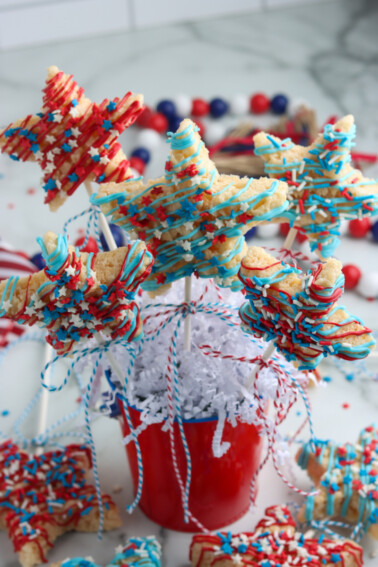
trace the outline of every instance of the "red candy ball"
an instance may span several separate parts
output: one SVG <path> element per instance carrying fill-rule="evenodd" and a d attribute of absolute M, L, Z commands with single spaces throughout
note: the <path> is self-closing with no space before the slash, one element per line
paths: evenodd
<path fill-rule="evenodd" d="M 197 126 L 199 129 L 199 134 L 201 137 L 202 138 L 204 137 L 205 129 L 204 125 L 203 124 L 200 120 L 197 119 L 193 121 Z"/>
<path fill-rule="evenodd" d="M 99 252 L 99 249 L 96 241 L 94 237 L 88 237 L 88 238 L 86 246 L 83 248 L 81 248 L 81 251 L 88 253 L 95 253 L 95 254 Z M 83 244 L 85 240 L 85 236 L 83 236 L 78 238 L 75 242 L 75 246 L 79 247 L 80 248 Z"/>
<path fill-rule="evenodd" d="M 352 264 L 345 264 L 342 269 L 345 279 L 345 289 L 351 289 L 355 288 L 359 281 L 361 276 L 361 272 L 359 268 L 356 266 Z"/>
<path fill-rule="evenodd" d="M 270 108 L 270 101 L 268 97 L 264 94 L 262 93 L 256 93 L 251 97 L 250 102 L 250 108 L 251 112 L 257 114 L 261 114 L 267 112 Z"/>
<path fill-rule="evenodd" d="M 167 131 L 168 127 L 168 122 L 167 118 L 161 113 L 157 112 L 156 113 L 152 113 L 147 122 L 146 127 L 154 130 L 160 133 L 163 133 Z"/>
<path fill-rule="evenodd" d="M 290 227 L 289 223 L 281 223 L 279 229 L 280 227 L 280 232 L 282 236 L 286 237 L 290 229 Z"/>
<path fill-rule="evenodd" d="M 370 219 L 365 217 L 360 220 L 358 219 L 353 220 L 349 222 L 349 234 L 355 238 L 363 238 L 369 231 L 371 227 L 371 223 Z"/>
<path fill-rule="evenodd" d="M 202 99 L 198 98 L 192 100 L 192 107 L 191 114 L 194 116 L 204 116 L 208 114 L 210 109 L 210 107 L 209 103 Z"/>
<path fill-rule="evenodd" d="M 146 164 L 145 163 L 141 158 L 134 156 L 132 156 L 129 161 L 130 163 L 130 167 L 134 169 L 139 173 L 142 175 L 143 175 Z"/>
<path fill-rule="evenodd" d="M 137 119 L 135 123 L 137 125 L 141 128 L 146 128 L 149 120 L 153 112 L 148 106 L 145 106 L 144 109 Z"/>

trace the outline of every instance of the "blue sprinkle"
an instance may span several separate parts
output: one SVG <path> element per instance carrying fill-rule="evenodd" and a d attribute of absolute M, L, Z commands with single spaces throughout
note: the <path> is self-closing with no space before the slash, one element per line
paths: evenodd
<path fill-rule="evenodd" d="M 116 106 L 116 102 L 112 101 L 110 101 L 106 108 L 107 108 L 108 111 L 111 112 L 115 110 L 117 105 Z"/>
<path fill-rule="evenodd" d="M 10 413 L 9 410 L 4 410 L 1 412 L 1 416 L 3 417 L 7 417 Z"/>
<path fill-rule="evenodd" d="M 326 377 L 323 377 L 323 381 L 326 382 L 331 382 L 332 380 L 332 378 L 328 376 L 324 376 Z"/>

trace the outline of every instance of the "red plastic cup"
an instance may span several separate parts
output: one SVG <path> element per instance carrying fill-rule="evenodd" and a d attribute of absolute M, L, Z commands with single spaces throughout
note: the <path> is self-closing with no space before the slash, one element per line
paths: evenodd
<path fill-rule="evenodd" d="M 219 529 L 234 522 L 248 511 L 250 499 L 250 483 L 260 463 L 262 442 L 256 426 L 239 422 L 235 428 L 227 422 L 224 427 L 222 441 L 230 442 L 231 446 L 222 458 L 213 457 L 212 440 L 217 423 L 216 419 L 184 421 L 184 429 L 191 456 L 192 476 L 189 498 L 189 508 L 192 514 L 209 530 Z M 143 488 L 139 506 L 148 517 L 163 527 L 180 531 L 198 531 L 198 527 L 192 522 L 185 523 L 180 490 L 173 467 L 170 446 L 169 433 L 162 431 L 162 423 L 149 425 L 140 435 L 139 440 L 144 468 L 144 477 Z M 179 469 L 184 483 L 186 478 L 186 460 L 177 422 L 175 425 L 175 446 Z M 138 478 L 137 456 L 134 443 L 130 442 L 126 447 L 135 490 L 137 486 Z M 140 411 L 130 407 L 130 416 L 135 429 L 140 423 Z M 125 436 L 130 433 L 122 406 L 122 429 Z"/>

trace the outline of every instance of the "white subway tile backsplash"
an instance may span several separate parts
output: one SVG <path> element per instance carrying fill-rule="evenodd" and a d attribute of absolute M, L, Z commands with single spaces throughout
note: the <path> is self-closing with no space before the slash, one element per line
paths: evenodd
<path fill-rule="evenodd" d="M 48 3 L 36 2 L 32 6 L 32 0 L 20 6 L 13 6 L 0 11 L 0 48 L 10 48 L 25 45 L 43 43 L 92 35 L 101 35 L 112 31 L 130 29 L 130 13 L 129 0 L 61 0 L 56 2 L 52 1 Z"/>

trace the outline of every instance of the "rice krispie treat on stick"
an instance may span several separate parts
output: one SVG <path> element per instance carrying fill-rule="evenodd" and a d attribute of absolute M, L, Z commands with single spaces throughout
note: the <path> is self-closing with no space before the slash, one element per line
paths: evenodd
<path fill-rule="evenodd" d="M 275 258 L 263 249 L 258 247 L 251 247 L 242 262 L 239 276 L 245 288 L 247 301 L 240 307 L 240 316 L 245 330 L 274 343 L 287 359 L 296 363 L 299 369 L 313 370 L 325 356 L 334 355 L 347 360 L 365 358 L 376 344 L 370 330 L 363 325 L 362 321 L 348 312 L 346 308 L 338 305 L 337 301 L 343 293 L 344 279 L 341 263 L 333 258 L 306 273 L 295 267 Z"/>
<path fill-rule="evenodd" d="M 307 147 L 296 145 L 288 138 L 283 140 L 262 132 L 254 135 L 255 154 L 262 157 L 265 162 L 265 173 L 273 178 L 285 181 L 289 184 L 289 207 L 279 222 L 285 219 L 308 236 L 312 250 L 318 252 L 320 256 L 326 258 L 332 255 L 339 243 L 341 218 L 352 219 L 378 214 L 378 181 L 363 176 L 361 172 L 351 166 L 351 149 L 354 144 L 355 128 L 353 116 L 347 115 L 335 124 L 328 124 L 311 145 Z"/>
<path fill-rule="evenodd" d="M 247 250 L 243 235 L 248 229 L 257 224 L 269 221 L 286 210 L 288 204 L 286 200 L 287 186 L 285 182 L 263 178 L 259 179 L 243 178 L 231 175 L 220 175 L 209 157 L 208 152 L 198 133 L 198 127 L 190 120 L 184 120 L 176 133 L 169 133 L 170 154 L 165 166 L 165 174 L 160 178 L 145 183 L 141 180 L 132 180 L 122 183 L 101 184 L 97 196 L 91 198 L 113 222 L 119 225 L 133 237 L 145 240 L 149 245 L 155 257 L 155 263 L 150 276 L 142 288 L 150 291 L 163 289 L 174 281 L 194 273 L 201 277 L 215 277 L 216 283 L 236 290 L 241 288 L 237 275 L 241 260 Z"/>
<path fill-rule="evenodd" d="M 94 103 L 84 95 L 84 91 L 71 77 L 54 66 L 50 66 L 48 70 L 41 111 L 12 123 L 0 132 L 0 151 L 9 154 L 12 159 L 24 161 L 37 161 L 44 172 L 43 187 L 45 194 L 45 202 L 49 204 L 51 210 L 57 210 L 71 194 L 85 181 L 95 181 L 99 183 L 113 181 L 119 182 L 131 177 L 128 161 L 117 141 L 120 134 L 134 122 L 143 109 L 143 96 L 127 93 L 122 99 L 104 100 L 99 104 Z"/>
<path fill-rule="evenodd" d="M 45 269 L 28 277 L 13 277 L 0 283 L 0 317 L 8 317 L 20 323 L 45 327 L 47 331 L 47 340 L 59 354 L 68 353 L 80 340 L 90 338 L 100 331 L 110 338 L 124 337 L 129 341 L 139 338 L 142 333 L 142 324 L 138 306 L 133 300 L 142 281 L 149 275 L 152 264 L 152 256 L 143 243 L 138 241 L 112 251 L 96 254 L 81 253 L 68 245 L 66 237 L 48 232 L 43 239 L 38 239 L 47 265 Z"/>

